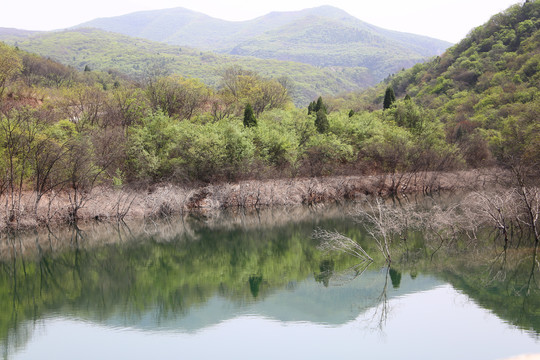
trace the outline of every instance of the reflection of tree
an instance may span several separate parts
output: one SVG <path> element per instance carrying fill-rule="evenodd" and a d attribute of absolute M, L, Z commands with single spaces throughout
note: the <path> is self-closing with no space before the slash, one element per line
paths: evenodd
<path fill-rule="evenodd" d="M 313 228 L 311 221 L 279 227 L 254 229 L 235 226 L 211 229 L 202 221 L 186 218 L 185 230 L 180 222 L 163 224 L 154 219 L 146 226 L 128 228 L 124 223 L 96 226 L 82 223 L 75 227 L 38 233 L 33 240 L 16 236 L 0 239 L 0 309 L 8 309 L 0 312 L 0 346 L 28 320 L 37 320 L 68 309 L 72 315 L 99 321 L 120 317 L 128 323 L 135 323 L 150 311 L 157 323 L 184 316 L 193 308 L 204 304 L 211 298 L 217 295 L 242 303 L 246 300 L 262 300 L 265 294 L 303 280 L 320 270 L 324 256 L 313 249 L 312 241 L 309 236 Z M 337 256 L 332 259 L 334 268 L 338 271 L 349 266 L 355 260 Z M 153 223 L 157 229 L 149 229 Z"/>
<path fill-rule="evenodd" d="M 253 275 L 249 277 L 249 281 L 250 291 L 253 297 L 253 298 L 257 298 L 258 294 L 259 294 L 260 286 L 264 278 L 260 275 Z"/>
<path fill-rule="evenodd" d="M 401 272 L 392 268 L 389 269 L 389 274 L 391 279 L 392 285 L 394 289 L 398 289 L 400 285 L 401 281 Z"/>
<path fill-rule="evenodd" d="M 314 276 L 316 281 L 321 283 L 326 287 L 328 287 L 330 278 L 332 277 L 334 270 L 335 265 L 333 260 L 326 259 L 320 262 L 319 268 L 320 272 Z"/>
<path fill-rule="evenodd" d="M 389 311 L 390 311 L 388 298 L 387 294 L 390 271 L 390 267 L 385 267 L 383 271 L 384 271 L 384 285 L 383 285 L 380 293 L 375 302 L 374 313 L 373 311 L 372 322 L 377 323 L 377 328 L 382 331 L 385 325 L 388 318 Z"/>

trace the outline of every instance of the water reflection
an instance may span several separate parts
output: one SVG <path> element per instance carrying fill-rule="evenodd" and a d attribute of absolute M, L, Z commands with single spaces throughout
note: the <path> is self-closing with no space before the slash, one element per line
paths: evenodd
<path fill-rule="evenodd" d="M 4 309 L 0 314 L 0 336 L 4 358 L 24 350 L 32 340 L 34 331 L 43 322 L 60 318 L 83 320 L 113 328 L 127 328 L 148 331 L 170 331 L 195 334 L 248 315 L 290 324 L 307 323 L 338 328 L 356 321 L 359 316 L 367 316 L 372 327 L 384 329 L 391 311 L 390 303 L 411 294 L 433 291 L 448 282 L 510 323 L 538 334 L 540 330 L 539 298 L 536 291 L 525 297 L 516 297 L 505 281 L 486 283 L 485 273 L 470 264 L 446 258 L 435 264 L 419 256 L 409 256 L 415 245 L 414 235 L 409 238 L 410 248 L 406 249 L 407 260 L 388 268 L 382 258 L 372 264 L 356 264 L 356 259 L 346 255 L 326 255 L 317 250 L 311 235 L 315 227 L 336 229 L 360 242 L 365 250 L 377 257 L 376 244 L 370 244 L 367 237 L 345 214 L 342 208 L 292 210 L 284 215 L 271 211 L 252 214 L 217 215 L 213 217 L 173 219 L 126 225 L 83 226 L 20 236 L 6 236 L 0 248 L 0 309 Z M 291 214 L 300 220 L 291 223 Z"/>

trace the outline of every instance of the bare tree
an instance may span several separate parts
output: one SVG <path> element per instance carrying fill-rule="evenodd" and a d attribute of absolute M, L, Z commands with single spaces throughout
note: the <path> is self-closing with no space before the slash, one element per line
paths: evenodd
<path fill-rule="evenodd" d="M 385 205 L 381 198 L 376 198 L 374 203 L 367 201 L 367 209 L 359 208 L 356 213 L 359 223 L 363 225 L 366 230 L 375 241 L 378 248 L 384 256 L 389 265 L 392 261 L 390 248 L 394 234 L 398 234 L 406 229 L 406 224 L 404 221 L 404 209 L 398 207 Z"/>
<path fill-rule="evenodd" d="M 99 167 L 94 163 L 93 154 L 93 147 L 89 137 L 83 137 L 79 139 L 74 139 L 66 145 L 67 149 L 63 163 L 65 170 L 65 175 L 68 186 L 66 189 L 70 204 L 68 212 L 68 221 L 72 223 L 76 222 L 78 218 L 78 212 L 87 202 L 96 183 L 105 169 Z"/>
<path fill-rule="evenodd" d="M 354 256 L 363 261 L 367 261 L 372 262 L 373 260 L 361 246 L 356 242 L 350 238 L 343 235 L 336 231 L 333 232 L 321 229 L 319 229 L 314 232 L 314 238 L 319 239 L 321 242 L 319 246 L 319 249 L 325 252 L 343 252 L 350 255 Z"/>

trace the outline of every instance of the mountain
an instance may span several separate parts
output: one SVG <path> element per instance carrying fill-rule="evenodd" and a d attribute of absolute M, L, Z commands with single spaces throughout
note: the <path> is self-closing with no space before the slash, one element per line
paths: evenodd
<path fill-rule="evenodd" d="M 447 42 L 427 37 L 382 29 L 359 20 L 340 9 L 328 5 L 314 8 L 291 12 L 273 12 L 253 20 L 236 22 L 221 20 L 196 12 L 182 8 L 139 12 L 116 17 L 96 19 L 82 24 L 75 28 L 92 27 L 170 44 L 192 47 L 237 55 L 247 55 L 268 59 L 291 60 L 318 66 L 365 67 L 374 73 L 377 79 L 381 80 L 390 73 L 424 60 L 429 57 L 439 54 L 452 44 Z"/>
<path fill-rule="evenodd" d="M 322 67 L 335 66 L 353 67 L 358 66 L 363 66 L 374 72 L 376 78 L 381 80 L 389 74 L 403 68 L 408 68 L 432 55 L 439 54 L 444 50 L 443 46 L 433 46 L 430 50 L 425 46 L 414 45 L 414 41 L 397 41 L 376 32 L 370 27 L 362 23 L 356 24 L 352 21 L 347 22 L 345 18 L 339 20 L 316 16 L 309 16 L 243 42 L 233 48 L 229 53 L 237 55 L 251 56 L 268 59 L 275 59 L 300 62 Z"/>
<path fill-rule="evenodd" d="M 207 50 L 226 52 L 242 42 L 271 30 L 284 26 L 307 16 L 328 16 L 335 18 L 348 14 L 336 8 L 325 6 L 316 8 L 293 12 L 272 12 L 264 16 L 249 21 L 228 21 L 214 18 L 204 14 L 183 8 L 177 8 L 137 12 L 121 16 L 106 18 L 100 18 L 83 23 L 74 28 L 81 28 L 91 27 L 175 45 L 189 46 Z"/>
<path fill-rule="evenodd" d="M 0 27 L 0 34 L 6 38 L 17 39 L 23 39 L 36 34 L 41 33 L 38 31 L 31 31 L 18 29 L 10 28 L 6 28 Z"/>
<path fill-rule="evenodd" d="M 20 49 L 41 55 L 81 70 L 88 65 L 90 69 L 103 70 L 115 70 L 136 77 L 142 77 L 149 68 L 157 65 L 163 73 L 175 73 L 188 77 L 197 78 L 211 86 L 218 86 L 224 68 L 238 66 L 248 70 L 252 70 L 267 77 L 288 77 L 292 85 L 291 95 L 297 105 L 305 105 L 321 94 L 337 94 L 347 91 L 357 90 L 375 84 L 376 80 L 370 71 L 362 67 L 334 68 L 318 68 L 311 65 L 284 61 L 257 59 L 252 57 L 218 54 L 141 39 L 94 29 L 78 29 L 56 32 L 45 32 L 30 36 L 14 36 L 15 30 L 0 30 L 0 39 L 12 44 L 17 44 Z"/>

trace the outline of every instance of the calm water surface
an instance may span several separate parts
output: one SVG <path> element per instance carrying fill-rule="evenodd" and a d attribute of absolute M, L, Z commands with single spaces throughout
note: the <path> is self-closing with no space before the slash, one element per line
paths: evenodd
<path fill-rule="evenodd" d="M 320 253 L 311 235 L 315 228 L 337 229 L 360 241 L 371 255 L 376 253 L 367 236 L 339 209 L 299 210 L 195 219 L 177 219 L 168 222 L 86 228 L 82 231 L 68 230 L 19 238 L 3 238 L 0 274 L 0 348 L 3 359 L 324 359 L 498 359 L 523 353 L 540 353 L 540 307 L 536 291 L 527 297 L 514 296 L 506 283 L 495 284 L 444 257 L 435 264 L 424 259 L 420 236 L 405 257 L 389 270 L 382 261 L 358 265 L 356 259 L 344 255 Z"/>

